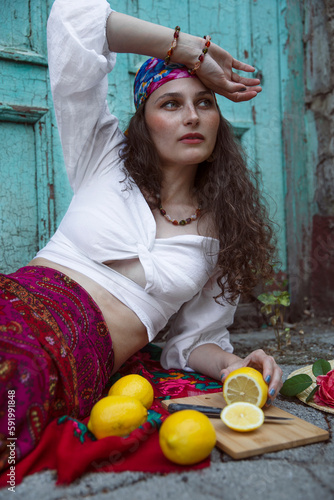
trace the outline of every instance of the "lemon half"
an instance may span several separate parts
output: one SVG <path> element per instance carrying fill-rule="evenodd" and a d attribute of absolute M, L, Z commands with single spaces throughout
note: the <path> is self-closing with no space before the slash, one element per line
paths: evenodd
<path fill-rule="evenodd" d="M 159 441 L 163 454 L 170 460 L 175 463 L 185 465 L 191 465 L 199 462 L 208 457 L 216 443 L 216 434 L 213 426 L 208 417 L 197 411 L 193 410 L 182 410 L 168 416 L 161 426 L 159 433 Z"/>
<path fill-rule="evenodd" d="M 150 408 L 154 399 L 154 391 L 152 386 L 148 380 L 140 375 L 136 374 L 130 374 L 121 378 L 111 386 L 108 395 L 122 395 L 127 396 L 134 397 L 140 400 L 143 405 L 148 409 Z"/>
<path fill-rule="evenodd" d="M 264 419 L 264 414 L 261 408 L 253 404 L 245 402 L 237 402 L 232 404 L 225 407 L 221 413 L 221 419 L 226 426 L 236 431 L 243 432 L 253 431 L 263 425 Z"/>
<path fill-rule="evenodd" d="M 255 405 L 261 408 L 263 407 L 267 400 L 268 394 L 268 386 L 263 379 L 262 373 L 250 367 L 243 367 L 230 373 L 224 382 L 223 391 L 223 396 L 227 404 L 229 405 L 236 402 L 247 402 Z"/>

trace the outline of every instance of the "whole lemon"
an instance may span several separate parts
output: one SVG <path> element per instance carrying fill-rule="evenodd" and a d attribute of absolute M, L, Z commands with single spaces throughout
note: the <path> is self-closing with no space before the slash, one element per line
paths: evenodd
<path fill-rule="evenodd" d="M 216 436 L 214 428 L 208 417 L 198 411 L 192 410 L 182 410 L 167 417 L 161 426 L 159 433 L 159 441 L 161 449 L 166 458 L 177 464 L 190 465 L 197 463 L 208 457 L 216 443 Z"/>
<path fill-rule="evenodd" d="M 266 402 L 268 397 L 268 386 L 265 382 L 261 373 L 255 369 L 250 367 L 243 367 L 231 372 L 224 381 L 223 392 L 223 396 L 227 404 L 229 405 L 236 402 L 245 402 L 250 403 L 262 408 Z"/>
<path fill-rule="evenodd" d="M 154 399 L 154 393 L 153 388 L 149 381 L 145 378 L 137 374 L 131 374 L 123 377 L 113 384 L 110 389 L 108 395 L 119 395 L 130 396 L 139 399 L 146 409 L 150 408 Z"/>
<path fill-rule="evenodd" d="M 101 439 L 110 436 L 125 436 L 144 423 L 147 419 L 147 410 L 138 399 L 127 396 L 107 396 L 100 400 L 93 406 L 87 426 L 97 439 Z"/>

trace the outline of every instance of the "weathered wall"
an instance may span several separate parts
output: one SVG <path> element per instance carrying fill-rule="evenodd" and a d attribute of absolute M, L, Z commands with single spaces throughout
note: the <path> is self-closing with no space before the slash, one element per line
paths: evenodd
<path fill-rule="evenodd" d="M 309 260 L 305 264 L 305 269 L 310 275 L 310 285 L 311 305 L 316 313 L 324 313 L 332 315 L 334 311 L 334 4 L 333 0 L 310 0 L 305 7 L 305 33 L 304 37 L 305 53 L 305 97 L 309 127 L 310 146 L 312 154 L 312 139 L 311 134 L 315 132 L 317 139 L 317 149 L 313 164 L 314 185 L 313 225 L 312 230 L 312 247 Z"/>
<path fill-rule="evenodd" d="M 285 200 L 287 251 L 289 288 L 291 296 L 291 313 L 294 319 L 300 317 L 303 311 L 305 295 L 309 295 L 310 276 L 303 266 L 308 258 L 311 250 L 312 209 L 310 202 L 313 198 L 313 164 L 308 153 L 310 145 L 308 134 L 308 121 L 305 116 L 304 77 L 305 72 L 304 51 L 304 37 L 305 3 L 298 0 L 278 0 L 279 14 L 278 12 L 280 57 L 281 99 L 281 112 L 282 118 L 281 129 L 283 149 L 283 159 L 285 174 L 285 185 L 286 195 Z"/>
<path fill-rule="evenodd" d="M 290 320 L 300 319 L 303 313 L 306 296 L 315 314 L 334 315 L 334 0 L 278 0 L 278 12 L 280 55 L 281 60 L 280 71 L 281 84 L 283 161 L 285 165 L 286 198 L 285 200 L 289 289 L 292 300 Z M 237 311 L 236 327 L 260 326 L 263 321 L 259 312 L 259 304 L 244 297 Z M 258 294 L 255 289 L 253 300 Z"/>

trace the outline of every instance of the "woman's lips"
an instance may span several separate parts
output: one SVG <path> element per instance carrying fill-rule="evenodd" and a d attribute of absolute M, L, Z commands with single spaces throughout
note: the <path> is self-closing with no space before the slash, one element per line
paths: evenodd
<path fill-rule="evenodd" d="M 200 143 L 204 141 L 204 137 L 200 134 L 196 134 L 187 134 L 183 136 L 180 138 L 180 142 L 188 144 L 196 144 Z"/>

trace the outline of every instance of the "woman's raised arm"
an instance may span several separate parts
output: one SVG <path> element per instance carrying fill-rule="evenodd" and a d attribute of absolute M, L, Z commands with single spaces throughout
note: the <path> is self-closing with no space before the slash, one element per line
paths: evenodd
<path fill-rule="evenodd" d="M 116 52 L 134 53 L 164 59 L 172 43 L 174 30 L 166 27 L 144 21 L 118 12 L 112 12 L 108 18 L 107 27 L 107 37 L 110 50 Z M 196 73 L 205 86 L 217 93 L 235 102 L 247 101 L 253 98 L 262 90 L 258 79 L 241 77 L 233 69 L 252 72 L 256 69 L 235 59 L 227 52 L 216 44 L 212 43 L 202 63 Z M 170 62 L 182 63 L 190 69 L 194 67 L 204 46 L 204 39 L 180 31 L 178 42 Z"/>

